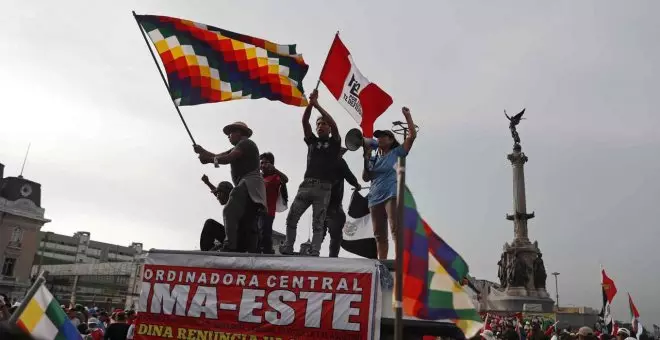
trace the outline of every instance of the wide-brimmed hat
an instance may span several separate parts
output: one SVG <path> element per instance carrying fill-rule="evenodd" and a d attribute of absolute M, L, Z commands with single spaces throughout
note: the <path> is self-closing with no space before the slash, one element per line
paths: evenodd
<path fill-rule="evenodd" d="M 253 133 L 252 130 L 248 127 L 246 123 L 239 121 L 238 121 L 231 124 L 227 125 L 223 128 L 223 132 L 227 135 L 229 135 L 232 130 L 239 129 L 246 133 L 247 138 L 251 137 L 252 133 Z"/>

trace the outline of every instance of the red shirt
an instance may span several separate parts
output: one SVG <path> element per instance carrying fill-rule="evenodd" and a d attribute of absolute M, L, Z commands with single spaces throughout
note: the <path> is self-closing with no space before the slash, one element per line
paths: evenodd
<path fill-rule="evenodd" d="M 273 175 L 264 176 L 264 181 L 266 189 L 266 197 L 267 203 L 268 215 L 274 217 L 276 213 L 276 205 L 279 195 L 279 190 L 281 181 L 279 174 L 271 174 Z"/>

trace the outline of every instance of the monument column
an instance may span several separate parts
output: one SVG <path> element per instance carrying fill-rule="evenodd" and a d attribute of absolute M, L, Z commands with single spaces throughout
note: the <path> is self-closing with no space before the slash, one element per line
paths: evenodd
<path fill-rule="evenodd" d="M 509 120 L 509 127 L 514 143 L 512 153 L 507 155 L 507 159 L 511 162 L 513 178 L 513 213 L 505 215 L 507 219 L 514 223 L 514 235 L 512 244 L 505 243 L 498 265 L 498 277 L 500 281 L 499 287 L 491 291 L 487 299 L 487 305 L 490 310 L 513 312 L 531 311 L 540 312 L 551 312 L 555 303 L 549 298 L 545 286 L 547 275 L 541 252 L 536 241 L 530 243 L 527 221 L 534 218 L 534 213 L 527 213 L 524 169 L 524 165 L 528 160 L 527 156 L 523 153 L 517 129 L 525 110 L 512 117 L 506 116 Z"/>
<path fill-rule="evenodd" d="M 513 148 L 513 152 L 507 156 L 512 165 L 513 175 L 513 207 L 514 213 L 511 215 L 507 213 L 507 219 L 514 222 L 514 236 L 513 245 L 526 245 L 530 243 L 528 236 L 527 220 L 534 217 L 534 213 L 528 214 L 526 208 L 525 178 L 524 177 L 524 165 L 528 160 L 527 156 L 521 151 L 521 147 L 519 143 L 515 143 Z"/>

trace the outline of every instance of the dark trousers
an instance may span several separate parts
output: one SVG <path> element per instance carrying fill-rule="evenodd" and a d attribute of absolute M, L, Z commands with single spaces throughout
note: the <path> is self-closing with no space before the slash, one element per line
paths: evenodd
<path fill-rule="evenodd" d="M 263 208 L 260 204 L 254 203 L 250 197 L 245 183 L 241 183 L 230 192 L 229 199 L 223 210 L 223 215 L 225 223 L 225 228 L 226 238 L 224 241 L 224 249 L 228 251 L 236 251 L 241 252 L 246 251 L 250 253 L 258 253 L 257 249 L 259 237 L 258 226 L 258 218 Z M 244 244 L 239 244 L 239 238 L 245 238 Z"/>
<path fill-rule="evenodd" d="M 340 247 L 343 236 L 343 228 L 346 221 L 346 216 L 341 205 L 337 207 L 328 207 L 324 223 L 324 234 L 329 232 L 330 236 L 329 253 L 329 257 L 338 257 L 340 251 Z"/>
<path fill-rule="evenodd" d="M 273 246 L 272 241 L 272 227 L 274 220 L 275 216 L 270 216 L 267 214 L 263 214 L 259 216 L 259 244 L 258 248 L 261 253 L 266 254 L 274 254 Z"/>
<path fill-rule="evenodd" d="M 239 222 L 239 229 L 237 233 L 236 248 L 229 248 L 226 238 L 226 230 L 225 226 L 213 219 L 209 219 L 205 221 L 200 237 L 200 250 L 205 251 L 211 250 L 215 245 L 215 240 L 224 245 L 223 250 L 229 251 L 255 253 L 259 252 L 258 246 L 259 236 L 258 227 L 259 205 L 255 204 L 250 201 L 251 205 L 245 210 L 245 214 Z"/>

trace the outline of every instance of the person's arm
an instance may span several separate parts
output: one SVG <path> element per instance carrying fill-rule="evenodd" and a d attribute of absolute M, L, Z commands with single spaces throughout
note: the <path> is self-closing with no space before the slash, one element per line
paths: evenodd
<path fill-rule="evenodd" d="M 201 163 L 204 164 L 212 163 L 213 161 L 214 154 L 208 151 L 201 146 L 194 144 L 193 147 L 195 153 L 198 154 L 198 157 Z"/>
<path fill-rule="evenodd" d="M 204 174 L 202 177 L 202 181 L 208 186 L 212 193 L 215 193 L 217 189 L 210 181 L 207 175 Z"/>
<path fill-rule="evenodd" d="M 313 103 L 316 99 L 318 95 L 318 94 L 317 90 L 314 90 L 310 96 L 310 100 L 304 112 L 302 119 L 303 130 L 305 139 L 307 139 L 313 136 L 313 131 L 311 126 L 309 122 L 311 116 L 312 108 L 314 107 Z"/>
<path fill-rule="evenodd" d="M 402 112 L 405 117 L 408 128 L 408 134 L 403 144 L 404 150 L 408 153 L 412 147 L 415 139 L 416 139 L 417 133 L 414 123 L 411 116 L 410 111 L 407 107 L 403 107 Z"/>
<path fill-rule="evenodd" d="M 370 182 L 372 178 L 372 173 L 369 169 L 371 152 L 371 149 L 369 145 L 365 144 L 363 158 L 364 158 L 363 167 L 362 178 L 364 182 Z"/>
<path fill-rule="evenodd" d="M 274 172 L 280 177 L 280 181 L 283 185 L 284 184 L 288 183 L 289 180 L 287 176 L 282 172 L 277 169 L 278 168 L 273 167 Z"/>
<path fill-rule="evenodd" d="M 352 186 L 357 190 L 361 190 L 361 186 L 359 183 L 357 179 L 350 169 L 350 168 L 347 163 L 344 159 L 341 159 L 342 165 L 342 171 L 344 179 Z"/>
<path fill-rule="evenodd" d="M 215 162 L 214 163 L 226 165 L 239 158 L 243 155 L 243 151 L 238 147 L 235 147 L 235 148 L 228 152 L 216 155 L 212 157 L 211 162 Z"/>
<path fill-rule="evenodd" d="M 311 96 L 310 102 L 321 114 L 330 127 L 331 128 L 332 138 L 338 141 L 342 140 L 341 139 L 336 122 L 334 120 L 326 110 L 322 108 L 318 102 L 318 94 L 315 89 L 316 96 L 313 97 Z"/>

